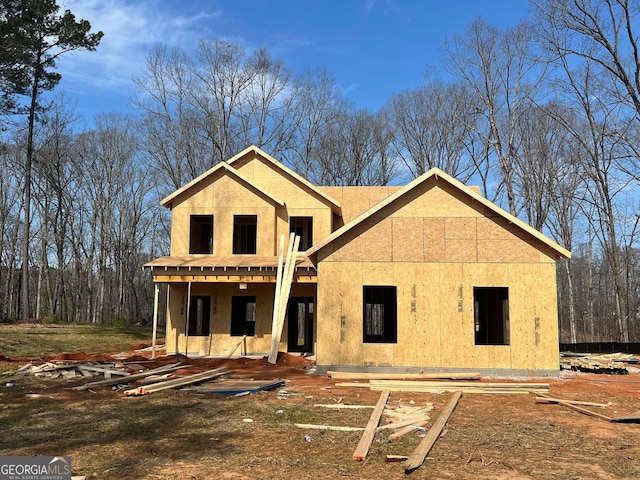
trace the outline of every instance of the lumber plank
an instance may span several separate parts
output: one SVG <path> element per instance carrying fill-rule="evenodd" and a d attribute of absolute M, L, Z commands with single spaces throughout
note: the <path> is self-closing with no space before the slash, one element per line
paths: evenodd
<path fill-rule="evenodd" d="M 407 460 L 408 458 L 407 456 L 397 455 L 392 455 L 388 454 L 387 456 L 386 454 L 386 462 L 399 462 Z"/>
<path fill-rule="evenodd" d="M 308 429 L 324 430 L 339 431 L 346 431 L 350 432 L 357 431 L 363 431 L 366 429 L 363 427 L 337 426 L 331 425 L 305 424 L 295 423 L 294 426 L 299 428 Z"/>
<path fill-rule="evenodd" d="M 121 383 L 129 383 L 136 380 L 145 378 L 155 374 L 166 373 L 177 370 L 181 368 L 187 368 L 190 366 L 179 363 L 160 367 L 137 374 L 130 375 L 125 378 L 115 378 L 97 381 L 88 383 L 78 386 L 72 388 L 73 390 L 80 391 L 95 387 L 115 385 Z"/>
<path fill-rule="evenodd" d="M 565 406 L 578 412 L 582 413 L 586 415 L 591 416 L 602 419 L 606 421 L 612 422 L 613 420 L 612 418 L 590 410 L 581 407 L 567 402 L 563 400 L 559 400 L 555 403 Z M 539 394 L 540 396 L 545 397 L 547 396 L 543 394 Z"/>
<path fill-rule="evenodd" d="M 300 240 L 300 237 L 291 233 L 287 256 L 284 267 L 284 270 L 281 287 L 279 293 L 277 313 L 278 315 L 276 319 L 275 330 L 272 330 L 272 341 L 270 354 L 268 358 L 268 363 L 275 364 L 277 361 L 278 350 L 286 313 L 286 308 L 290 293 L 297 259 L 297 253 Z"/>
<path fill-rule="evenodd" d="M 144 395 L 167 389 L 196 383 L 222 375 L 229 372 L 228 368 L 223 367 L 214 369 L 166 381 L 138 387 L 124 391 L 125 395 L 133 396 Z"/>
<path fill-rule="evenodd" d="M 369 420 L 364 432 L 356 449 L 353 455 L 353 459 L 359 461 L 364 461 L 367 455 L 376 432 L 376 428 L 379 423 L 387 401 L 390 395 L 389 391 L 382 392 Z"/>
<path fill-rule="evenodd" d="M 397 431 L 388 436 L 388 441 L 391 442 L 399 439 L 407 434 L 414 432 L 419 429 L 423 429 L 428 422 L 424 421 L 425 422 L 420 422 L 405 426 Z"/>
<path fill-rule="evenodd" d="M 383 379 L 394 380 L 410 379 L 414 380 L 427 379 L 440 379 L 463 380 L 481 380 L 481 373 L 379 373 L 357 372 L 327 371 L 327 375 L 334 379 L 355 380 L 359 379 L 363 380 L 370 379 L 382 380 Z"/>
<path fill-rule="evenodd" d="M 92 371 L 90 372 L 95 372 L 112 375 L 128 376 L 132 375 L 130 373 L 125 371 L 96 366 L 88 365 L 78 365 L 77 368 L 81 370 Z"/>
<path fill-rule="evenodd" d="M 390 429 L 394 429 L 404 427 L 408 425 L 412 425 L 417 423 L 429 421 L 431 415 L 425 414 L 415 417 L 409 418 L 399 421 L 380 426 L 376 429 L 379 431 Z"/>
<path fill-rule="evenodd" d="M 611 421 L 619 423 L 640 423 L 640 411 L 636 411 L 636 412 L 631 413 L 621 416 L 612 418 Z"/>
<path fill-rule="evenodd" d="M 603 403 L 592 402 L 560 399 L 550 397 L 546 397 L 536 396 L 535 400 L 537 404 L 538 403 L 557 403 L 561 401 L 575 405 L 584 406 L 605 407 L 610 406 L 610 403 L 605 404 Z"/>
<path fill-rule="evenodd" d="M 420 443 L 414 451 L 404 463 L 405 473 L 409 473 L 420 467 L 431 449 L 441 434 L 450 416 L 456 407 L 463 393 L 457 390 L 453 395 L 441 413 Z"/>
<path fill-rule="evenodd" d="M 314 404 L 314 407 L 320 407 L 334 409 L 364 409 L 375 408 L 375 405 L 357 405 L 337 404 Z"/>
<path fill-rule="evenodd" d="M 270 353 L 277 347 L 274 346 L 275 338 L 274 333 L 277 328 L 277 324 L 279 316 L 279 311 L 278 313 L 280 295 L 282 287 L 282 281 L 284 265 L 284 243 L 285 237 L 283 233 L 280 237 L 279 246 L 278 265 L 277 265 L 275 289 L 274 296 L 274 301 L 272 323 L 272 332 Z"/>

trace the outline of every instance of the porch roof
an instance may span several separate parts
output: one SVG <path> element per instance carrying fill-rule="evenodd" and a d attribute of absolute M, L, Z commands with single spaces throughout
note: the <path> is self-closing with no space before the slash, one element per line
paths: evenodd
<path fill-rule="evenodd" d="M 189 270 L 198 269 L 202 270 L 217 269 L 225 270 L 230 269 L 235 270 L 246 269 L 249 271 L 256 269 L 260 271 L 271 270 L 276 271 L 278 264 L 278 256 L 263 256 L 245 255 L 223 256 L 199 255 L 197 256 L 162 256 L 143 265 L 143 269 L 148 268 L 152 270 L 156 268 L 173 269 L 179 270 L 184 268 Z M 302 269 L 313 270 L 315 273 L 315 267 L 304 253 L 298 253 L 296 261 L 296 270 Z"/>

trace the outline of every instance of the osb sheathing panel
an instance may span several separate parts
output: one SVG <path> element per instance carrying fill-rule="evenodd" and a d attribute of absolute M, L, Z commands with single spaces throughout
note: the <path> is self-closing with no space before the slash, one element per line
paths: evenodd
<path fill-rule="evenodd" d="M 424 218 L 392 218 L 393 232 L 393 261 L 424 261 Z"/>
<path fill-rule="evenodd" d="M 403 187 L 396 186 L 323 186 L 318 188 L 333 198 L 341 204 L 342 216 L 344 223 L 348 223 L 362 213 Z"/>
<path fill-rule="evenodd" d="M 393 250 L 393 233 L 392 229 L 393 225 L 391 218 L 387 218 L 371 217 L 354 228 L 346 235 L 336 240 L 333 244 L 333 251 L 326 260 L 333 261 L 347 261 L 388 262 L 392 260 Z"/>
<path fill-rule="evenodd" d="M 275 208 L 274 204 L 258 192 L 252 190 L 231 176 L 219 176 L 214 183 L 210 178 L 200 186 L 198 192 L 176 204 L 172 210 L 171 256 L 189 255 L 190 215 L 214 215 L 214 229 L 213 254 L 219 256 L 231 255 L 233 251 L 233 215 L 257 215 L 258 234 L 257 239 L 257 255 L 271 256 L 275 254 Z"/>
<path fill-rule="evenodd" d="M 343 263 L 319 263 L 319 277 L 324 279 L 322 285 L 318 285 L 317 310 L 317 328 L 318 342 L 316 355 L 318 364 L 351 365 L 362 365 L 363 334 L 362 325 L 362 303 L 363 299 L 362 284 L 362 264 L 358 262 L 347 262 Z"/>
<path fill-rule="evenodd" d="M 501 368 L 554 370 L 558 368 L 557 322 L 555 312 L 555 275 L 552 265 L 513 264 L 409 263 L 389 263 L 370 264 L 332 262 L 320 264 L 320 277 L 332 279 L 330 290 L 319 285 L 318 333 L 319 337 L 318 363 L 322 365 L 417 366 L 448 368 Z M 362 285 L 397 285 L 398 305 L 397 344 L 371 345 L 362 343 Z M 473 286 L 509 288 L 511 345 L 475 345 Z M 393 271 L 393 283 L 389 282 L 389 273 Z M 541 288 L 541 282 L 550 285 Z"/>
<path fill-rule="evenodd" d="M 436 185 L 435 179 L 431 178 L 418 187 L 407 193 L 396 202 L 397 206 L 395 216 L 404 217 L 416 216 L 425 217 L 464 217 L 468 218 L 485 216 L 485 207 L 474 201 L 456 189 L 446 184 Z"/>
<path fill-rule="evenodd" d="M 315 194 L 307 187 L 294 180 L 281 170 L 268 161 L 253 153 L 234 163 L 233 166 L 255 184 L 260 187 L 265 191 L 282 200 L 289 206 L 293 206 L 297 208 L 330 209 L 329 203 L 317 194 Z"/>
<path fill-rule="evenodd" d="M 431 263 L 404 263 L 394 265 L 394 283 L 397 287 L 398 303 L 398 319 L 402 319 L 398 324 L 398 346 L 395 350 L 394 365 L 435 366 L 441 366 L 442 362 L 441 353 L 441 297 L 438 293 L 440 286 L 440 265 Z"/>
<path fill-rule="evenodd" d="M 424 232 L 424 261 L 429 262 L 442 262 L 445 258 L 445 232 L 444 228 L 445 218 L 423 218 Z"/>
<path fill-rule="evenodd" d="M 557 316 L 557 301 L 555 283 L 556 273 L 554 264 L 514 264 L 509 266 L 510 277 L 518 280 L 510 285 L 509 293 L 510 303 L 511 336 L 513 368 L 529 368 L 533 364 L 539 368 L 554 369 L 559 368 L 559 354 Z"/>

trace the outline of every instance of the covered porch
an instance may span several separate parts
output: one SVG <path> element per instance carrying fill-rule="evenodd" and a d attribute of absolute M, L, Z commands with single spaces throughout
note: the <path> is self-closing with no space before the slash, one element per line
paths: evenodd
<path fill-rule="evenodd" d="M 279 257 L 234 256 L 226 257 L 205 256 L 187 257 L 164 256 L 148 263 L 143 267 L 152 271 L 155 288 L 154 315 L 154 344 L 159 304 L 159 285 L 167 284 L 166 307 L 166 354 L 181 354 L 191 356 L 269 355 L 273 348 L 273 340 L 277 342 L 277 351 L 315 353 L 316 325 L 317 271 L 305 255 L 298 253 L 295 257 L 289 288 L 277 295 Z M 284 320 L 280 331 L 273 335 L 278 323 L 274 319 L 278 304 L 284 306 Z"/>

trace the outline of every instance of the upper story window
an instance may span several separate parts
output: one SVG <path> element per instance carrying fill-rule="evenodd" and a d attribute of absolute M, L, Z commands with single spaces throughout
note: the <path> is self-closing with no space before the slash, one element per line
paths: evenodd
<path fill-rule="evenodd" d="M 257 215 L 234 215 L 233 249 L 233 254 L 256 254 L 257 242 Z"/>
<path fill-rule="evenodd" d="M 508 287 L 473 287 L 474 299 L 475 345 L 509 345 L 510 339 Z"/>
<path fill-rule="evenodd" d="M 300 237 L 299 251 L 305 251 L 312 247 L 313 243 L 313 217 L 290 217 L 289 221 L 290 225 L 290 233 L 294 233 Z"/>
<path fill-rule="evenodd" d="M 213 215 L 191 215 L 190 220 L 190 230 L 189 253 L 192 254 L 213 254 Z"/>

